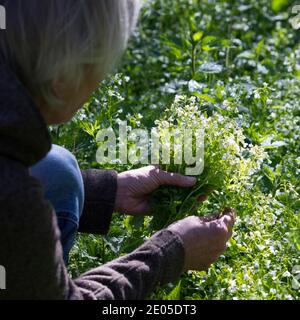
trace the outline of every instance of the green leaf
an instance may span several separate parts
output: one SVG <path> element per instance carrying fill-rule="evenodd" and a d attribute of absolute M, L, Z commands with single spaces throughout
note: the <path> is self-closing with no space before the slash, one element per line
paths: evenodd
<path fill-rule="evenodd" d="M 179 282 L 173 290 L 167 295 L 166 300 L 180 300 L 181 283 L 181 281 L 179 281 Z"/>
<path fill-rule="evenodd" d="M 214 36 L 206 36 L 203 40 L 203 44 L 205 45 L 213 43 L 216 43 L 218 40 L 218 38 Z"/>
<path fill-rule="evenodd" d="M 214 98 L 208 95 L 204 94 L 200 94 L 196 92 L 193 92 L 192 94 L 197 97 L 208 102 L 214 103 L 217 101 Z"/>
<path fill-rule="evenodd" d="M 198 42 L 201 40 L 204 34 L 204 33 L 203 31 L 199 31 L 195 33 L 194 33 L 192 37 L 193 39 L 193 41 Z"/>
<path fill-rule="evenodd" d="M 181 59 L 182 57 L 181 49 L 180 51 L 178 48 L 174 47 L 171 48 L 171 52 L 176 58 L 177 59 Z"/>
<path fill-rule="evenodd" d="M 263 171 L 266 177 L 272 182 L 276 179 L 276 174 L 273 170 L 273 169 L 266 165 L 263 166 Z"/>
<path fill-rule="evenodd" d="M 217 49 L 220 43 L 218 38 L 214 36 L 206 36 L 202 41 L 202 49 L 205 51 L 209 51 Z"/>
<path fill-rule="evenodd" d="M 228 39 L 222 39 L 221 41 L 221 45 L 226 48 L 230 48 L 231 46 L 231 41 Z"/>
<path fill-rule="evenodd" d="M 255 54 L 252 52 L 248 50 L 244 51 L 239 54 L 238 54 L 236 58 L 239 59 L 246 59 L 251 60 L 255 59 Z"/>
<path fill-rule="evenodd" d="M 265 39 L 264 38 L 260 40 L 255 49 L 256 55 L 259 56 L 261 54 L 263 47 L 265 43 Z"/>
<path fill-rule="evenodd" d="M 288 3 L 288 0 L 272 0 L 272 9 L 274 12 L 278 12 L 282 10 Z"/>
<path fill-rule="evenodd" d="M 135 227 L 137 229 L 141 228 L 143 226 L 144 222 L 144 216 L 132 216 L 131 219 L 131 225 Z"/>

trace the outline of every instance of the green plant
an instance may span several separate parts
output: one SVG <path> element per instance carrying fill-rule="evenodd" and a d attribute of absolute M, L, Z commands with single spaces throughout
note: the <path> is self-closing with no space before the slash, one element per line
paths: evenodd
<path fill-rule="evenodd" d="M 95 162 L 96 149 L 95 136 L 98 127 L 117 127 L 118 121 L 127 120 L 129 126 L 149 129 L 158 125 L 183 126 L 185 122 L 193 128 L 198 125 L 206 128 L 205 167 L 194 189 L 161 188 L 154 196 L 155 218 L 135 219 L 114 215 L 109 235 L 105 237 L 80 235 L 72 252 L 70 271 L 73 275 L 132 251 L 160 227 L 189 214 L 208 215 L 219 211 L 225 206 L 232 206 L 236 208 L 238 215 L 232 239 L 226 252 L 207 272 L 189 272 L 181 277 L 179 284 L 172 284 L 158 290 L 150 298 L 157 299 L 300 299 L 299 291 L 292 288 L 293 267 L 299 265 L 300 167 L 300 56 L 299 31 L 293 30 L 289 22 L 291 8 L 297 1 L 242 0 L 236 1 L 155 0 L 146 2 L 141 17 L 141 22 L 122 63 L 118 68 L 118 75 L 108 78 L 98 89 L 82 111 L 70 124 L 52 129 L 54 141 L 69 148 L 75 154 L 83 168 L 101 166 Z M 163 169 L 185 173 L 186 166 L 172 163 Z M 208 200 L 201 204 L 197 204 L 197 196 L 209 193 Z M 131 165 L 113 166 L 121 171 L 136 167 Z M 185 96 L 176 100 L 174 105 L 175 96 Z M 225 139 L 225 148 L 220 146 Z"/>

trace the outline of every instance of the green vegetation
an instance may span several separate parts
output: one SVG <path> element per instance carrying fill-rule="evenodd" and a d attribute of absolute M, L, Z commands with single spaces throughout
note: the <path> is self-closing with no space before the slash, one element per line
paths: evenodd
<path fill-rule="evenodd" d="M 191 214 L 206 215 L 218 212 L 229 205 L 237 209 L 238 216 L 233 237 L 225 254 L 206 272 L 191 272 L 184 274 L 178 282 L 159 289 L 149 299 L 300 299 L 296 265 L 300 265 L 300 43 L 300 30 L 294 30 L 289 20 L 293 16 L 292 8 L 298 1 L 279 0 L 243 1 L 152 0 L 146 2 L 138 29 L 116 75 L 106 80 L 74 120 L 66 126 L 52 128 L 54 142 L 65 146 L 75 154 L 83 168 L 101 166 L 94 161 L 97 148 L 96 135 L 100 128 L 112 127 L 117 130 L 119 120 L 127 120 L 129 128 L 175 127 L 205 130 L 205 167 L 195 188 L 188 190 L 165 187 L 156 192 L 153 197 L 154 218 L 132 218 L 115 214 L 109 236 L 80 235 L 71 256 L 70 271 L 74 277 L 80 273 L 133 250 L 158 229 L 175 220 Z M 185 166 L 171 164 L 164 169 L 184 173 Z M 115 164 L 105 166 L 123 171 L 137 166 Z M 198 197 L 209 192 L 209 199 L 202 204 L 197 203 Z"/>

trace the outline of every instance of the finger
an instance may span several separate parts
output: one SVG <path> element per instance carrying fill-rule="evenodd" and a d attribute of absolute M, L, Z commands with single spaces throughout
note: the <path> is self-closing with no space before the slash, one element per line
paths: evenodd
<path fill-rule="evenodd" d="M 234 218 L 235 220 L 236 214 L 236 210 L 232 208 L 228 207 L 224 209 L 222 213 L 223 215 L 227 214 L 231 214 Z"/>
<path fill-rule="evenodd" d="M 209 222 L 216 221 L 220 218 L 220 214 L 218 213 L 213 213 L 213 214 L 203 217 L 199 218 L 202 220 L 206 222 Z"/>
<path fill-rule="evenodd" d="M 229 231 L 232 230 L 233 226 L 235 222 L 235 215 L 236 217 L 235 210 L 233 209 L 226 209 L 223 211 L 223 215 L 220 219 L 222 223 L 224 223 Z"/>
<path fill-rule="evenodd" d="M 196 200 L 198 203 L 202 203 L 208 199 L 208 196 L 206 195 L 202 195 L 198 196 Z"/>
<path fill-rule="evenodd" d="M 190 187 L 194 186 L 197 180 L 195 177 L 185 176 L 180 174 L 174 173 L 170 173 L 162 170 L 158 170 L 157 174 L 161 185 L 171 185 L 181 187 Z"/>

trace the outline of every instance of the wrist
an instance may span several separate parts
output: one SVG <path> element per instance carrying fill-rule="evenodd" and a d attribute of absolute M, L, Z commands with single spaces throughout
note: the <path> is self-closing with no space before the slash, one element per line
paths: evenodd
<path fill-rule="evenodd" d="M 183 255 L 184 259 L 183 262 L 183 266 L 182 271 L 185 272 L 189 270 L 189 269 L 187 266 L 187 253 L 186 242 L 183 235 L 182 236 L 182 232 L 180 232 L 180 228 L 178 220 L 177 222 L 176 222 L 172 224 L 168 227 L 167 226 L 167 230 L 171 232 L 178 237 L 181 241 L 183 249 L 184 254 Z"/>
<path fill-rule="evenodd" d="M 124 178 L 124 173 L 121 173 L 117 175 L 117 187 L 115 199 L 114 212 L 119 213 L 123 213 L 123 212 L 125 208 L 125 202 L 127 197 L 126 193 L 127 189 L 126 182 Z"/>
<path fill-rule="evenodd" d="M 114 212 L 119 212 L 120 210 L 120 203 L 119 188 L 119 174 L 117 174 L 117 180 L 116 178 L 117 183 L 117 187 L 115 197 L 114 208 Z"/>

